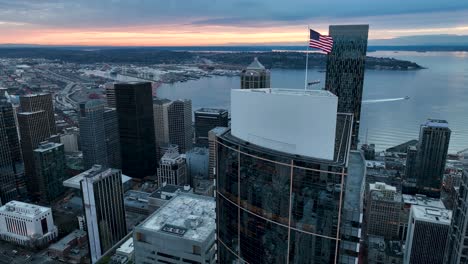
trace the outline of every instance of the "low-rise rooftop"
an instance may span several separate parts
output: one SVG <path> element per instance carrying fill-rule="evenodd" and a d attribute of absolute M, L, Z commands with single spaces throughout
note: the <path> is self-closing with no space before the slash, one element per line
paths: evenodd
<path fill-rule="evenodd" d="M 158 210 L 145 220 L 139 227 L 140 228 L 153 232 L 159 232 L 184 238 L 190 240 L 202 242 L 206 240 L 209 236 L 213 234 L 215 230 L 215 200 L 211 197 L 188 194 L 180 194 Z"/>
<path fill-rule="evenodd" d="M 11 201 L 0 207 L 0 212 L 19 215 L 30 218 L 34 218 L 35 216 L 46 212 L 51 210 L 50 208 L 32 204 L 30 204 L 18 201 Z"/>
<path fill-rule="evenodd" d="M 202 114 L 220 114 L 227 113 L 227 111 L 226 109 L 212 108 L 202 108 L 197 110 L 196 109 L 195 113 Z"/>
<path fill-rule="evenodd" d="M 445 209 L 446 208 L 442 201 L 439 199 L 431 198 L 424 195 L 413 195 L 403 194 L 402 196 L 404 204 L 414 205 L 418 205 L 428 207 L 432 207 L 436 208 Z"/>

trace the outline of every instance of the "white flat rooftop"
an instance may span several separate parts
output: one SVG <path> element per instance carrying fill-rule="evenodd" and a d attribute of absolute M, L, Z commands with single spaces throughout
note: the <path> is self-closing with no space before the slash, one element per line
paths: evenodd
<path fill-rule="evenodd" d="M 86 172 L 88 171 L 86 171 L 84 172 L 79 174 L 75 176 L 64 181 L 63 184 L 66 187 L 78 189 L 80 189 L 80 183 L 83 179 L 86 176 L 90 174 Z M 131 180 L 131 177 L 125 176 L 127 175 L 122 174 L 122 182 L 123 184 Z"/>
<path fill-rule="evenodd" d="M 432 198 L 421 195 L 413 195 L 403 194 L 402 196 L 404 204 L 418 205 L 427 207 L 431 207 L 443 209 L 447 209 L 446 208 L 442 201 L 439 199 Z"/>
<path fill-rule="evenodd" d="M 133 237 L 131 237 L 121 245 L 116 251 L 118 253 L 131 254 L 134 250 Z"/>
<path fill-rule="evenodd" d="M 263 88 L 261 89 L 235 89 L 243 92 L 252 93 L 258 93 L 277 94 L 288 95 L 307 96 L 319 96 L 332 97 L 336 97 L 334 94 L 328 91 L 324 90 L 311 90 L 299 89 L 277 88 Z"/>
<path fill-rule="evenodd" d="M 177 236 L 190 240 L 202 242 L 206 240 L 211 234 L 215 232 L 215 200 L 211 197 L 188 194 L 179 194 L 158 210 L 146 219 L 140 227 L 149 231 L 160 232 Z"/>
<path fill-rule="evenodd" d="M 452 211 L 444 209 L 415 205 L 411 207 L 411 210 L 414 216 L 414 219 L 420 221 L 430 222 L 447 225 L 450 225 L 451 221 L 452 213 Z"/>
<path fill-rule="evenodd" d="M 51 210 L 50 208 L 22 202 L 18 201 L 11 201 L 0 207 L 0 212 L 3 212 L 11 214 L 15 214 L 25 216 L 30 218 L 34 218 L 37 215 Z"/>

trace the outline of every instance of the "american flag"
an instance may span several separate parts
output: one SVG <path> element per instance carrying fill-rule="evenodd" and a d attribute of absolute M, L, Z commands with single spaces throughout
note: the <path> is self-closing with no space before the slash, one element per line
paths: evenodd
<path fill-rule="evenodd" d="M 333 45 L 333 38 L 329 36 L 325 35 L 321 35 L 321 34 L 311 29 L 310 30 L 310 36 L 309 47 L 319 49 L 325 52 L 330 53 L 332 49 Z"/>

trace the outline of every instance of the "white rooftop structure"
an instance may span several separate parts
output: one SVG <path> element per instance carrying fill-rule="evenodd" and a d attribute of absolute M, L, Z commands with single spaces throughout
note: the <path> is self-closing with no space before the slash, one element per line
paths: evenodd
<path fill-rule="evenodd" d="M 449 126 L 448 122 L 445 120 L 432 119 L 428 119 L 423 125 L 424 126 L 431 127 L 448 128 Z"/>
<path fill-rule="evenodd" d="M 182 193 L 175 197 L 170 201 L 145 220 L 141 227 L 150 231 L 159 232 L 170 234 L 190 240 L 201 242 L 205 241 L 215 230 L 215 200 L 210 197 L 201 196 Z"/>
<path fill-rule="evenodd" d="M 122 255 L 130 257 L 133 253 L 134 252 L 134 248 L 133 237 L 131 237 L 123 243 L 116 251 L 116 253 Z"/>
<path fill-rule="evenodd" d="M 404 204 L 418 205 L 427 207 L 431 207 L 443 209 L 447 209 L 443 203 L 440 199 L 438 199 L 427 197 L 423 195 L 413 195 L 403 194 L 402 196 Z"/>
<path fill-rule="evenodd" d="M 51 210 L 50 208 L 22 202 L 18 201 L 11 201 L 4 205 L 5 206 L 0 207 L 0 212 L 6 212 L 8 213 L 30 218 L 34 218 L 36 216 L 49 211 Z"/>
<path fill-rule="evenodd" d="M 81 189 L 80 184 L 80 183 L 86 175 L 87 176 L 93 175 L 94 173 L 93 166 L 93 168 L 90 169 L 73 177 L 68 179 L 63 182 L 63 185 L 66 187 L 78 189 Z M 124 184 L 131 180 L 132 178 L 122 174 L 122 183 Z"/>
<path fill-rule="evenodd" d="M 231 89 L 231 134 L 240 139 L 262 147 L 287 153 L 329 160 L 333 160 L 334 156 L 335 137 L 337 116 L 337 107 L 338 97 L 330 92 L 323 90 L 275 89 L 268 88 L 264 89 Z"/>
<path fill-rule="evenodd" d="M 444 209 L 415 205 L 411 207 L 412 215 L 413 213 L 413 218 L 418 221 L 432 222 L 434 223 L 450 225 L 451 221 L 452 213 L 452 211 Z"/>

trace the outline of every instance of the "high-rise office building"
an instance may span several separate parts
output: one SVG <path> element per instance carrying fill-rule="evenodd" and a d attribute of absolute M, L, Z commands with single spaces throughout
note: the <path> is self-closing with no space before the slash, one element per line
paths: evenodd
<path fill-rule="evenodd" d="M 212 264 L 217 263 L 216 256 L 216 244 L 215 223 L 216 219 L 215 210 L 216 203 L 212 197 L 181 193 L 170 200 L 135 228 L 133 239 L 135 254 L 135 264 L 176 263 L 201 263 Z"/>
<path fill-rule="evenodd" d="M 404 258 L 403 264 L 426 264 L 428 263 L 439 264 L 443 263 L 445 249 L 452 215 L 452 211 L 437 208 L 414 205 L 411 208 L 405 247 Z"/>
<path fill-rule="evenodd" d="M 62 182 L 66 179 L 65 169 L 66 167 L 64 145 L 52 142 L 42 142 L 35 151 L 34 149 L 35 165 L 36 172 L 34 173 L 38 180 L 38 185 L 40 200 L 44 203 L 50 203 L 64 193 L 65 189 Z"/>
<path fill-rule="evenodd" d="M 270 71 L 265 68 L 259 61 L 257 57 L 255 57 L 253 62 L 244 69 L 241 73 L 241 89 L 247 89 L 266 88 L 270 88 Z"/>
<path fill-rule="evenodd" d="M 170 143 L 169 136 L 169 121 L 168 110 L 170 105 L 173 102 L 167 99 L 155 98 L 153 101 L 154 129 L 155 127 L 155 140 L 156 144 L 157 160 L 159 160 L 164 154 L 161 149 L 162 146 L 166 146 Z"/>
<path fill-rule="evenodd" d="M 208 147 L 209 143 L 208 142 L 208 132 L 216 127 L 227 127 L 229 122 L 228 117 L 228 111 L 224 109 L 202 108 L 194 112 L 195 120 L 195 132 L 196 142 L 198 146 Z"/>
<path fill-rule="evenodd" d="M 366 214 L 367 214 L 367 235 L 381 236 L 388 240 L 397 239 L 399 230 L 399 222 L 400 212 L 402 208 L 402 195 L 395 187 L 379 182 L 369 184 L 369 188 L 367 198 Z"/>
<path fill-rule="evenodd" d="M 33 248 L 46 246 L 58 236 L 58 230 L 54 223 L 51 209 L 49 208 L 17 201 L 11 201 L 0 207 L 0 239 L 19 245 Z"/>
<path fill-rule="evenodd" d="M 192 115 L 192 104 L 191 100 L 174 100 L 171 104 L 168 109 L 169 135 L 169 139 L 171 144 L 175 144 L 179 146 L 179 152 L 184 153 L 192 148 L 193 142 Z"/>
<path fill-rule="evenodd" d="M 23 95 L 19 97 L 20 103 L 21 112 L 34 112 L 44 110 L 46 114 L 47 118 L 46 124 L 48 124 L 49 130 L 51 135 L 56 134 L 56 129 L 54 109 L 52 95 L 49 93 L 40 93 L 36 94 Z"/>
<path fill-rule="evenodd" d="M 333 39 L 333 47 L 332 52 L 328 54 L 327 58 L 326 75 L 325 89 L 338 96 L 338 112 L 345 113 L 353 113 L 354 119 L 351 148 L 356 150 L 359 138 L 360 117 L 364 79 L 365 62 L 366 56 L 369 25 L 331 25 L 329 28 L 329 34 Z"/>
<path fill-rule="evenodd" d="M 407 149 L 407 154 L 405 166 L 405 178 L 404 176 L 405 181 L 410 182 L 414 182 L 415 180 L 415 175 L 417 172 L 416 164 L 417 158 L 417 147 L 415 146 L 409 146 Z"/>
<path fill-rule="evenodd" d="M 60 134 L 60 143 L 64 145 L 64 149 L 66 153 L 71 153 L 80 151 L 79 150 L 79 145 L 78 141 L 79 135 L 79 129 L 76 127 L 71 127 L 65 129 L 63 134 Z"/>
<path fill-rule="evenodd" d="M 216 176 L 218 262 L 223 263 L 247 262 L 252 263 L 339 263 L 340 253 L 341 227 L 343 200 L 348 199 L 345 195 L 347 169 L 352 115 L 346 114 L 338 114 L 349 118 L 337 119 L 337 109 L 338 98 L 329 92 L 316 90 L 274 89 L 263 89 L 259 92 L 243 89 L 231 91 L 231 129 L 216 138 L 217 157 Z M 335 131 L 338 120 L 347 122 L 339 141 L 339 152 L 335 153 Z M 257 105 L 262 111 L 250 111 L 245 105 Z"/>
<path fill-rule="evenodd" d="M 142 83 L 115 83 L 116 106 L 119 128 L 122 164 L 122 172 L 130 177 L 141 178 L 148 176 L 155 176 L 157 168 L 156 151 L 153 111 L 152 92 L 151 83 L 146 82 Z"/>
<path fill-rule="evenodd" d="M 159 186 L 162 186 L 164 183 L 174 185 L 184 185 L 189 184 L 187 170 L 187 165 L 185 155 L 181 154 L 177 152 L 167 151 L 163 156 L 160 161 L 159 166 L 157 172 L 157 177 Z"/>
<path fill-rule="evenodd" d="M 121 169 L 122 164 L 121 157 L 120 139 L 118 123 L 117 112 L 115 108 L 105 108 L 104 113 L 104 127 L 106 140 L 107 160 L 107 164 L 110 168 Z"/>
<path fill-rule="evenodd" d="M 464 264 L 468 263 L 468 252 L 466 249 L 466 245 L 468 245 L 468 233 L 465 231 L 468 230 L 468 219 L 467 215 L 468 201 L 468 197 L 467 193 L 468 189 L 468 171 L 464 169 L 463 173 L 459 191 L 456 196 L 452 219 L 450 228 L 449 233 L 447 247 L 446 247 L 444 263 L 451 264 Z"/>
<path fill-rule="evenodd" d="M 420 130 L 418 146 L 418 151 L 416 164 L 417 168 L 416 177 L 416 187 L 418 192 L 433 197 L 440 197 L 440 193 L 449 144 L 451 131 L 446 120 L 441 120 L 429 119 L 427 122 L 421 125 Z"/>
<path fill-rule="evenodd" d="M 106 169 L 99 165 L 95 165 L 90 169 L 82 173 L 82 179 L 80 183 L 83 196 L 83 200 L 86 222 L 86 229 L 88 233 L 89 244 L 91 259 L 92 263 L 96 263 L 98 259 L 118 242 L 126 236 L 127 231 L 124 207 L 123 194 L 122 178 L 120 170 L 114 169 Z"/>
<path fill-rule="evenodd" d="M 24 189 L 24 167 L 17 130 L 14 111 L 12 106 L 2 94 L 0 94 L 0 198 L 3 204 L 11 200 L 16 199 L 20 191 L 19 188 Z"/>
<path fill-rule="evenodd" d="M 21 147 L 24 160 L 27 187 L 30 195 L 39 191 L 37 179 L 35 176 L 35 171 L 34 150 L 38 147 L 39 143 L 47 140 L 51 137 L 50 128 L 48 124 L 48 120 L 47 113 L 43 110 L 39 111 L 18 113 L 18 121 L 20 129 Z"/>
<path fill-rule="evenodd" d="M 80 143 L 83 156 L 84 167 L 86 170 L 97 164 L 107 166 L 108 164 L 107 156 L 106 139 L 104 116 L 104 109 L 105 105 L 103 101 L 97 100 L 91 100 L 79 104 L 79 114 L 80 136 Z"/>
<path fill-rule="evenodd" d="M 116 108 L 116 104 L 115 93 L 114 83 L 110 82 L 104 85 L 105 92 L 106 94 L 107 106 L 111 108 Z"/>
<path fill-rule="evenodd" d="M 208 132 L 209 148 L 209 161 L 208 176 L 210 180 L 216 179 L 215 178 L 215 171 L 217 158 L 217 151 L 216 138 L 220 136 L 226 132 L 228 128 L 226 127 L 218 127 L 213 129 Z"/>

